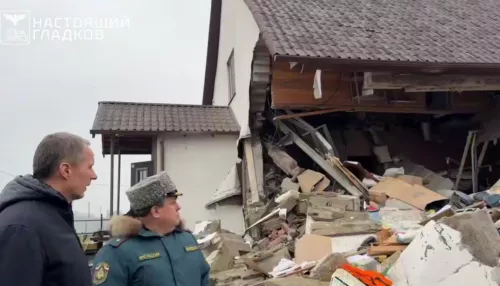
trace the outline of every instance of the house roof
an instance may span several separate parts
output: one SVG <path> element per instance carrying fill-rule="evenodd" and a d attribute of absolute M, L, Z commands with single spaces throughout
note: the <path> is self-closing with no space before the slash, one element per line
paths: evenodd
<path fill-rule="evenodd" d="M 487 0 L 468 1 L 464 0 L 339 0 L 332 1 L 319 0 L 245 0 L 254 17 L 271 54 L 321 58 L 380 61 L 396 61 L 442 63 L 465 63 L 496 64 L 500 63 L 500 2 Z"/>
<path fill-rule="evenodd" d="M 91 134 L 101 134 L 113 132 L 149 132 L 153 133 L 166 132 L 204 132 L 227 133 L 235 133 L 239 132 L 239 126 L 232 112 L 228 106 L 183 105 L 175 104 L 161 104 L 130 102 L 99 102 L 97 111 L 91 132 Z"/>
<path fill-rule="evenodd" d="M 500 2 L 488 0 L 469 1 L 465 0 L 330 0 L 245 0 L 254 17 L 264 40 L 275 60 L 298 61 L 310 61 L 321 65 L 344 67 L 357 65 L 359 71 L 376 69 L 397 70 L 409 72 L 443 72 L 466 73 L 489 72 L 498 73 L 500 69 Z M 212 105 L 219 44 L 221 19 L 221 0 L 212 0 L 203 100 L 203 104 Z"/>

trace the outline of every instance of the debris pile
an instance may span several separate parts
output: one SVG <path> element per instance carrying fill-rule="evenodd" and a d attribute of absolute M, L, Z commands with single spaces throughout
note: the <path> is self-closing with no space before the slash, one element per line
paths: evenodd
<path fill-rule="evenodd" d="M 500 237 L 493 221 L 491 213 L 485 209 L 450 212 L 438 219 L 413 221 L 418 213 L 411 214 L 412 210 L 405 210 L 390 208 L 379 214 L 393 224 L 382 225 L 379 231 L 369 234 L 373 230 L 359 231 L 360 234 L 337 234 L 333 236 L 310 234 L 291 236 L 285 232 L 280 235 L 288 237 L 278 243 L 270 243 L 270 237 L 263 238 L 268 242 L 248 243 L 240 236 L 218 229 L 213 233 L 204 237 L 197 235 L 199 244 L 211 268 L 211 285 L 294 285 L 298 283 L 309 285 L 475 285 L 497 285 L 498 260 L 500 256 Z M 398 223 L 393 222 L 396 215 L 403 219 Z M 287 228 L 276 224 L 274 231 Z M 466 281 L 479 284 L 460 284 Z M 294 244 L 294 248 L 289 247 L 290 241 Z M 439 217 L 444 212 L 434 216 Z"/>
<path fill-rule="evenodd" d="M 274 122 L 276 129 L 285 135 L 277 142 L 267 139 L 262 145 L 254 136 L 244 142 L 243 176 L 240 180 L 247 228 L 243 234 L 230 233 L 222 228 L 220 221 L 199 221 L 193 232 L 211 268 L 211 285 L 293 285 L 368 286 L 495 285 L 500 277 L 499 259 L 500 255 L 500 208 L 500 182 L 487 191 L 470 194 L 452 190 L 453 181 L 409 161 L 391 157 L 387 147 L 380 143 L 372 150 L 383 167 L 381 176 L 369 171 L 358 162 L 340 160 L 328 130 L 319 131 L 301 119 L 292 119 L 294 127 L 280 121 Z"/>

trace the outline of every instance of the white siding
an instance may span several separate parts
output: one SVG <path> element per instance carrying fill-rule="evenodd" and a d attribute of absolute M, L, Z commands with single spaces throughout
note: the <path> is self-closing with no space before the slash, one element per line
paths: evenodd
<path fill-rule="evenodd" d="M 181 209 L 181 215 L 192 230 L 197 220 L 220 219 L 223 228 L 239 234 L 244 232 L 244 221 L 241 205 L 221 205 L 214 209 L 206 210 L 205 205 L 211 198 L 215 191 L 237 160 L 235 143 L 238 136 L 234 135 L 188 134 L 170 134 L 163 136 L 165 152 L 165 168 L 181 193 L 185 194 L 179 198 Z M 160 158 L 161 152 L 157 152 Z"/>
<path fill-rule="evenodd" d="M 243 132 L 248 124 L 249 98 L 249 88 L 251 76 L 251 65 L 253 57 L 253 51 L 259 36 L 259 30 L 255 21 L 250 11 L 243 0 L 222 0 L 221 24 L 218 60 L 214 91 L 214 105 L 229 105 L 229 86 L 227 62 L 234 48 L 236 93 L 230 105 L 240 126 Z"/>

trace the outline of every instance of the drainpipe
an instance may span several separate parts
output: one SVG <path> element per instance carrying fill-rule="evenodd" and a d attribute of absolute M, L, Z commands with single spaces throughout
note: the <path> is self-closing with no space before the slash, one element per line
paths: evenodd
<path fill-rule="evenodd" d="M 165 169 L 165 146 L 163 138 L 160 141 L 160 152 L 161 156 L 160 165 L 161 171 L 164 171 Z"/>
<path fill-rule="evenodd" d="M 117 214 L 120 215 L 120 194 L 121 176 L 121 151 L 120 144 L 119 144 L 118 145 L 118 167 L 117 190 Z M 119 143 L 119 140 L 118 142 Z"/>
<path fill-rule="evenodd" d="M 115 137 L 114 133 L 111 137 L 110 142 L 110 149 L 111 163 L 110 186 L 110 210 L 109 217 L 112 217 L 114 213 L 114 208 L 113 210 L 114 202 L 113 204 L 114 192 L 114 151 L 115 141 Z"/>

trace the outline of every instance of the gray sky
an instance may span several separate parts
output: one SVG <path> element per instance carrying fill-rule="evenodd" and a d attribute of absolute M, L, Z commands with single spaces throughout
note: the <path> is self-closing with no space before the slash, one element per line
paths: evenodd
<path fill-rule="evenodd" d="M 44 135 L 58 131 L 69 131 L 91 139 L 89 131 L 93 123 L 98 101 L 130 101 L 201 104 L 203 85 L 210 5 L 210 0 L 173 1 L 167 0 L 134 1 L 130 0 L 70 0 L 62 1 L 46 0 L 42 1 L 0 0 L 0 12 L 4 12 L 0 26 L 4 42 L 7 29 L 13 23 L 6 21 L 5 13 L 12 15 L 9 10 L 30 11 L 32 41 L 26 45 L 0 45 L 0 175 L 1 189 L 14 175 L 31 173 L 32 156 L 37 145 Z M 96 171 L 99 178 L 87 191 L 85 198 L 74 203 L 74 209 L 86 213 L 89 201 L 92 213 L 106 212 L 109 207 L 110 164 L 109 156 L 103 159 L 99 135 L 91 141 L 96 155 Z M 128 211 L 128 203 L 124 192 L 130 183 L 130 162 L 148 160 L 149 156 L 122 156 L 122 188 L 121 211 Z M 88 18 L 97 19 L 130 19 L 128 24 L 121 28 L 115 27 L 102 30 L 94 25 L 79 26 Z M 61 41 L 65 30 L 92 30 L 88 36 L 72 41 Z M 33 18 L 42 19 L 41 31 L 33 32 Z M 24 19 L 18 21 L 18 28 L 30 27 Z M 60 32 L 60 40 L 56 36 L 54 29 Z M 98 38 L 96 30 L 103 31 Z"/>

